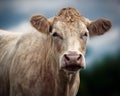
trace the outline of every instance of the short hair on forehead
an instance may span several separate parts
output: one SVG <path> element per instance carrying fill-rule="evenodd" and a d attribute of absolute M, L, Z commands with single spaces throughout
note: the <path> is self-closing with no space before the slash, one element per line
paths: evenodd
<path fill-rule="evenodd" d="M 56 15 L 61 16 L 68 16 L 66 17 L 71 16 L 80 16 L 79 12 L 74 8 L 68 7 L 70 8 L 65 8 L 61 9 L 59 13 Z"/>
<path fill-rule="evenodd" d="M 68 7 L 69 8 L 65 8 L 61 9 L 59 13 L 55 16 L 54 21 L 61 21 L 71 23 L 71 22 L 75 22 L 79 20 L 83 21 L 83 19 L 79 12 L 74 8 Z"/>

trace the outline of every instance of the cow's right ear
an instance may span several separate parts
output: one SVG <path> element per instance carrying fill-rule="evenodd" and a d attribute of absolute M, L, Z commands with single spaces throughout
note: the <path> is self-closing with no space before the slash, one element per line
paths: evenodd
<path fill-rule="evenodd" d="M 50 29 L 50 22 L 47 20 L 48 19 L 41 15 L 34 15 L 36 16 L 32 16 L 30 20 L 31 23 L 33 27 L 34 27 L 40 32 L 48 34 Z"/>

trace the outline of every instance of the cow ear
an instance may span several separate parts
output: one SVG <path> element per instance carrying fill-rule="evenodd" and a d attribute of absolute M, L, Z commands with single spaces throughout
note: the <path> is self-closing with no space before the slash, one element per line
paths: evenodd
<path fill-rule="evenodd" d="M 105 19 L 98 19 L 98 20 L 91 22 L 88 26 L 88 28 L 90 36 L 92 36 L 101 35 L 105 33 L 110 29 L 112 25 L 110 21 Z"/>
<path fill-rule="evenodd" d="M 41 15 L 34 15 L 36 16 L 32 16 L 30 21 L 33 27 L 35 27 L 39 32 L 46 33 L 48 34 L 49 32 L 50 26 L 50 22 L 47 20 L 48 19 Z"/>

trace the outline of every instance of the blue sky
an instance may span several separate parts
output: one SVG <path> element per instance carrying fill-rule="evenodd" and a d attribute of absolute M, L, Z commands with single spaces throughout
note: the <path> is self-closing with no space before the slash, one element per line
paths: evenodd
<path fill-rule="evenodd" d="M 89 40 L 88 45 L 88 47 L 90 51 L 88 55 L 86 57 L 87 64 L 89 65 L 96 60 L 102 60 L 105 55 L 109 55 L 114 56 L 119 52 L 120 48 L 119 39 L 120 41 L 120 31 L 119 33 L 120 27 L 120 0 L 0 0 L 0 29 L 4 29 L 4 30 L 24 32 L 29 30 L 31 29 L 31 25 L 29 24 L 29 20 L 32 15 L 38 14 L 42 14 L 49 18 L 50 17 L 54 16 L 61 8 L 70 6 L 73 7 L 77 8 L 82 15 L 90 19 L 90 20 L 94 20 L 100 18 L 106 18 L 111 20 L 113 25 L 112 29 L 109 32 L 102 36 L 94 38 Z"/>

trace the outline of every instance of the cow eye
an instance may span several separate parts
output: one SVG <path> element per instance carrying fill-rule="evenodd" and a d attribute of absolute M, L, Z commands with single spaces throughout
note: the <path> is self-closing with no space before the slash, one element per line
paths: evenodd
<path fill-rule="evenodd" d="M 87 38 L 88 35 L 86 31 L 81 37 L 82 39 Z"/>
<path fill-rule="evenodd" d="M 87 37 L 88 35 L 86 31 L 83 36 Z"/>
<path fill-rule="evenodd" d="M 52 36 L 55 37 L 59 37 L 57 38 L 63 39 L 63 37 L 61 35 L 56 32 L 54 32 Z"/>

